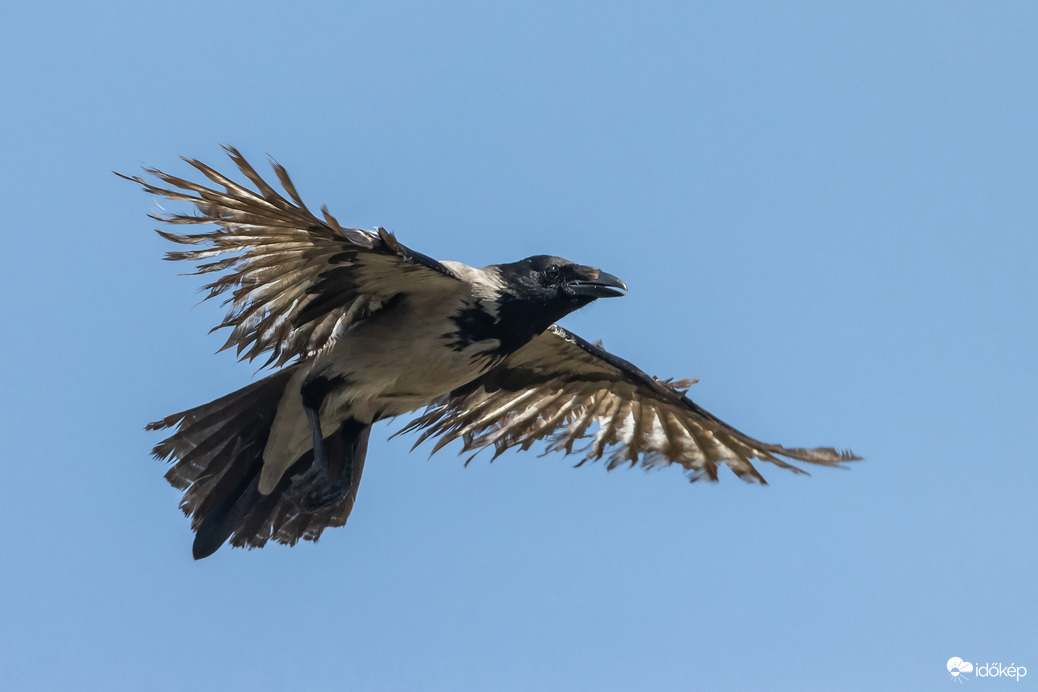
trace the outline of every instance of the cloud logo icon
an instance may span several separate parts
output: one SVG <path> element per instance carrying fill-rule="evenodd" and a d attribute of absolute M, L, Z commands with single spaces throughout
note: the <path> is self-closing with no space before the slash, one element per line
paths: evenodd
<path fill-rule="evenodd" d="M 952 657 L 947 662 L 947 669 L 953 677 L 957 677 L 963 673 L 969 673 L 973 671 L 973 664 L 958 657 Z"/>

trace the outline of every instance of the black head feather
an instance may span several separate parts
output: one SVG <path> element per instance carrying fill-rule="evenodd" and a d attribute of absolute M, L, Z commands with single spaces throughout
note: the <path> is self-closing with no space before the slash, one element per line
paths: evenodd
<path fill-rule="evenodd" d="M 566 315 L 589 304 L 598 298 L 624 295 L 627 287 L 619 278 L 593 267 L 577 264 L 557 256 L 537 255 L 512 263 L 486 267 L 497 272 L 503 284 L 497 306 L 499 325 L 508 335 L 502 345 L 506 348 L 516 348 Z"/>

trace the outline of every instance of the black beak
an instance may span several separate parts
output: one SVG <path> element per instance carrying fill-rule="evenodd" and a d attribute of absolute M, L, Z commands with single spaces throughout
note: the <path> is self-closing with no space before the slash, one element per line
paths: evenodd
<path fill-rule="evenodd" d="M 597 270 L 589 270 L 587 277 L 573 280 L 568 283 L 568 287 L 574 295 L 595 298 L 614 297 L 623 296 L 627 290 L 626 284 L 616 276 Z"/>

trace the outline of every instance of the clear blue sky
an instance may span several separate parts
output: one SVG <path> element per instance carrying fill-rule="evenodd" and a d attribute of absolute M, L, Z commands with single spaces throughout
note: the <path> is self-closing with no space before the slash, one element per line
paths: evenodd
<path fill-rule="evenodd" d="M 659 690 L 954 689 L 944 665 L 950 657 L 1031 667 L 1013 690 L 1038 687 L 1035 433 L 1038 423 L 1038 4 L 1029 0 L 915 2 L 523 3 L 203 3 L 7 3 L 0 13 L 4 312 L 0 607 L 0 686 L 9 689 Z M 564 457 L 509 453 L 492 463 L 408 451 L 413 440 L 376 434 L 350 525 L 294 549 L 228 550 L 194 563 L 189 527 L 149 450 L 158 439 L 143 424 L 249 383 L 256 368 L 219 354 L 218 305 L 195 306 L 199 281 L 160 259 L 166 244 L 151 231 L 152 199 L 109 173 L 153 165 L 187 173 L 179 154 L 223 164 L 221 141 L 260 161 L 270 153 L 288 167 L 305 199 L 357 227 L 385 226 L 428 255 L 480 265 L 548 252 L 602 267 L 629 283 L 629 297 L 596 304 L 564 324 L 659 376 L 698 376 L 694 400 L 754 436 L 795 446 L 844 445 L 867 457 L 848 471 L 817 469 L 810 478 L 764 467 L 770 487 L 749 487 L 727 473 L 718 484 L 688 485 L 681 473 L 573 468 Z M 974 678 L 974 691 L 1011 683 Z"/>

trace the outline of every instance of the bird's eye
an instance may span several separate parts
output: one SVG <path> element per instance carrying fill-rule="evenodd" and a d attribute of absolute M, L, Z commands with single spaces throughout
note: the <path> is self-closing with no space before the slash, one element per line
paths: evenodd
<path fill-rule="evenodd" d="M 558 280 L 560 272 L 558 266 L 554 265 L 550 265 L 542 272 L 546 280 L 553 283 Z"/>

